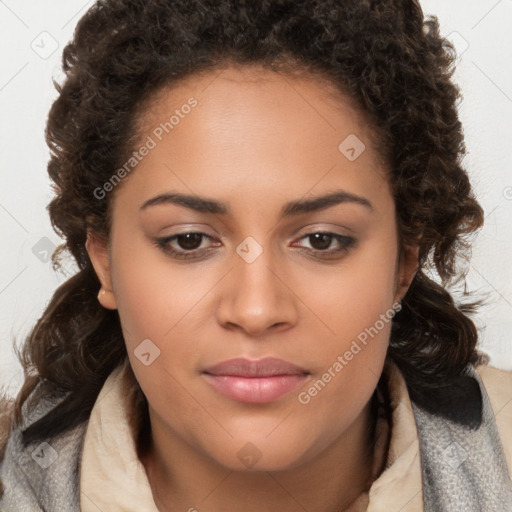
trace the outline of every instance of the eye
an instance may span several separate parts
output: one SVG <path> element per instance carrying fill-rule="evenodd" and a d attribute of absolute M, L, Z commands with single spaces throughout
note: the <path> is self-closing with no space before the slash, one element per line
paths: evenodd
<path fill-rule="evenodd" d="M 211 249 L 200 248 L 203 239 L 213 240 L 213 238 L 205 233 L 199 232 L 186 232 L 155 240 L 157 245 L 157 246 L 166 253 L 175 258 L 180 259 L 195 258 L 200 257 L 200 255 L 210 251 Z M 179 246 L 178 249 L 172 246 L 173 241 Z M 201 253 L 198 257 L 197 253 Z"/>
<path fill-rule="evenodd" d="M 176 259 L 187 259 L 192 258 L 196 259 L 213 250 L 212 248 L 201 247 L 203 240 L 214 240 L 214 238 L 203 232 L 186 232 L 154 240 L 157 246 L 167 254 Z M 354 246 L 356 241 L 354 238 L 329 232 L 315 232 L 304 235 L 300 240 L 308 239 L 313 246 L 312 248 L 302 248 L 306 252 L 310 253 L 321 258 L 328 258 L 343 254 L 347 252 Z M 329 249 L 332 245 L 334 241 L 337 247 Z M 216 243 L 217 248 L 222 244 Z"/>
<path fill-rule="evenodd" d="M 300 240 L 307 239 L 314 246 L 306 251 L 322 258 L 340 255 L 346 253 L 354 246 L 356 241 L 354 238 L 329 232 L 317 232 L 304 235 Z M 334 241 L 337 245 L 337 247 L 329 249 Z"/>

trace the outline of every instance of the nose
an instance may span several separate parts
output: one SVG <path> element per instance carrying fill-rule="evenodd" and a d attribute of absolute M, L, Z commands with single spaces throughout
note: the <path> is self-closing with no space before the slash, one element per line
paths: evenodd
<path fill-rule="evenodd" d="M 289 276 L 282 268 L 284 264 L 280 265 L 273 261 L 270 250 L 264 250 L 254 261 L 249 262 L 235 254 L 234 261 L 234 266 L 224 279 L 220 291 L 221 295 L 217 309 L 217 317 L 219 324 L 228 329 L 233 330 L 239 329 L 252 336 L 264 335 L 270 331 L 275 332 L 287 329 L 296 323 L 298 318 L 297 301 Z"/>

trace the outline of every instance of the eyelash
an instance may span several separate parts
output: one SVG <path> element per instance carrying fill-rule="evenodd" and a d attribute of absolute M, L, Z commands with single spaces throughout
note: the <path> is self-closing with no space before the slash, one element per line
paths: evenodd
<path fill-rule="evenodd" d="M 198 259 L 207 252 L 210 252 L 212 249 L 177 250 L 171 247 L 170 243 L 180 237 L 187 235 L 198 235 L 211 240 L 214 238 L 203 232 L 192 231 L 181 233 L 168 237 L 160 238 L 155 240 L 157 247 L 173 258 L 178 259 Z M 345 254 L 351 250 L 357 241 L 353 238 L 326 231 L 315 231 L 302 236 L 299 240 L 311 237 L 318 234 L 330 236 L 340 244 L 341 248 L 328 250 L 306 249 L 307 252 L 322 259 L 328 259 L 324 256 L 333 256 Z M 201 254 L 197 255 L 198 251 Z"/>

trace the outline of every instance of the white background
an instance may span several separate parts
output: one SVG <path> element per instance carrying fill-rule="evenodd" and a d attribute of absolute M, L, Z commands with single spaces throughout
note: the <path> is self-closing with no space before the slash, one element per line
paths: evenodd
<path fill-rule="evenodd" d="M 13 342 L 21 343 L 44 309 L 55 288 L 67 278 L 53 271 L 49 262 L 40 261 L 45 249 L 61 243 L 50 224 L 46 209 L 52 194 L 46 171 L 48 151 L 44 141 L 44 129 L 49 108 L 56 95 L 51 78 L 61 79 L 60 64 L 62 48 L 71 37 L 77 21 L 92 3 L 81 0 L 23 0 L 0 0 L 0 234 L 0 383 L 13 395 L 22 383 L 23 374 L 12 350 Z M 422 0 L 424 13 L 437 15 L 441 24 L 441 32 L 453 41 L 460 55 L 455 80 L 461 88 L 464 98 L 459 107 L 461 120 L 464 126 L 468 154 L 463 163 L 470 173 L 477 196 L 485 211 L 485 226 L 475 241 L 468 277 L 469 290 L 487 298 L 487 305 L 476 318 L 484 350 L 491 355 L 491 365 L 512 370 L 512 186 L 512 30 L 512 0 Z"/>

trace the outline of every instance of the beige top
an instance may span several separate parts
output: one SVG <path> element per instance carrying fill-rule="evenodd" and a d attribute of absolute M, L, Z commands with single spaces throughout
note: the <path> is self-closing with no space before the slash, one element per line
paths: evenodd
<path fill-rule="evenodd" d="M 108 377 L 92 410 L 83 446 L 80 481 L 80 504 L 82 512 L 97 512 L 101 510 L 112 512 L 158 512 L 144 467 L 137 456 L 135 427 L 133 421 L 134 411 L 130 409 L 132 403 L 133 376 L 128 370 L 128 360 Z M 375 479 L 368 492 L 363 493 L 347 512 L 387 512 L 394 510 L 404 512 L 423 512 L 421 468 L 419 454 L 419 441 L 411 404 L 403 376 L 394 364 L 389 364 L 385 373 L 391 400 L 392 418 L 391 438 L 387 422 L 379 417 L 375 454 L 374 469 Z M 481 365 L 478 369 L 490 398 L 507 459 L 510 475 L 512 475 L 512 373 Z M 379 470 L 386 456 L 384 472 Z"/>

